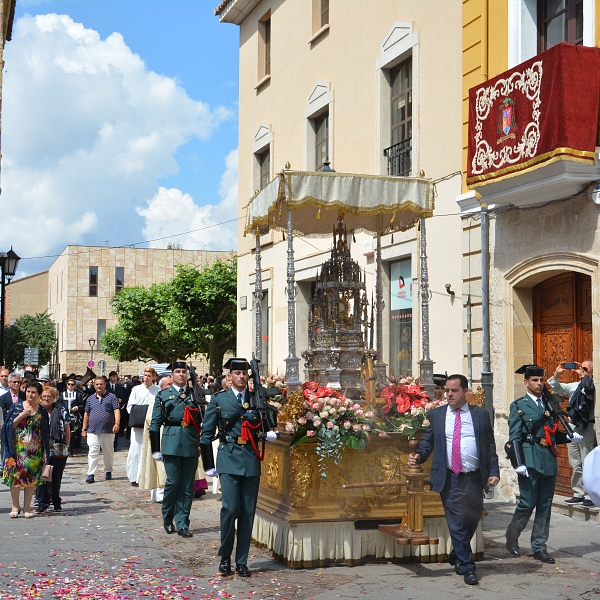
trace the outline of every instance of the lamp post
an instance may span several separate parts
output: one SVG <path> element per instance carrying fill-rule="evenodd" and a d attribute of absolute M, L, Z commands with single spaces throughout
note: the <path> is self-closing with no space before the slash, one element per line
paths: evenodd
<path fill-rule="evenodd" d="M 90 358 L 90 362 L 94 361 L 93 360 L 94 347 L 96 343 L 96 339 L 92 337 L 88 341 L 91 349 Z"/>
<path fill-rule="evenodd" d="M 0 254 L 0 266 L 1 274 L 0 291 L 1 295 L 0 304 L 0 365 L 4 366 L 5 362 L 4 353 L 5 310 L 5 290 L 6 286 L 12 279 L 15 275 L 20 258 L 13 250 L 11 245 L 11 248 L 8 252 Z"/>

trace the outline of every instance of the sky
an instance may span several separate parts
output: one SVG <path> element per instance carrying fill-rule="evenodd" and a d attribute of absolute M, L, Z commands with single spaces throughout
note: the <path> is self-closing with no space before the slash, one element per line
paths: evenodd
<path fill-rule="evenodd" d="M 2 114 L 2 162 L 0 206 L 3 236 L 1 252 L 13 247 L 21 258 L 17 278 L 48 268 L 66 245 L 146 246 L 164 248 L 168 242 L 179 243 L 186 249 L 236 250 L 237 176 L 238 26 L 220 23 L 213 10 L 218 0 L 52 0 L 17 0 L 12 40 L 5 45 Z"/>

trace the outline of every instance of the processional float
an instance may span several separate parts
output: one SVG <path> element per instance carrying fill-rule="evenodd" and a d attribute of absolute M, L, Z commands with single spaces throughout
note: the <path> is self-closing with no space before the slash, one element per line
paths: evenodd
<path fill-rule="evenodd" d="M 285 232 L 287 244 L 288 354 L 285 360 L 288 397 L 286 420 L 294 420 L 294 405 L 303 407 L 299 359 L 296 354 L 294 236 L 334 236 L 331 258 L 324 263 L 310 301 L 309 346 L 303 353 L 308 377 L 338 389 L 352 389 L 359 355 L 358 369 L 368 365 L 373 377 L 365 377 L 372 397 L 376 385 L 386 382 L 386 365 L 383 360 L 383 302 L 381 236 L 420 226 L 419 286 L 421 309 L 421 340 L 420 381 L 433 398 L 433 363 L 429 354 L 429 297 L 425 219 L 433 215 L 435 190 L 432 180 L 338 173 L 326 167 L 320 172 L 292 171 L 288 166 L 248 203 L 245 235 L 256 235 L 255 266 L 255 356 L 261 360 L 261 235 L 268 228 Z M 391 434 L 389 438 L 370 440 L 365 450 L 345 450 L 345 458 L 323 479 L 318 475 L 317 458 L 309 443 L 290 448 L 291 435 L 282 432 L 278 441 L 271 444 L 264 463 L 253 537 L 291 567 L 307 567 L 338 563 L 359 564 L 367 557 L 400 561 L 411 558 L 423 561 L 440 560 L 449 554 L 449 535 L 438 494 L 430 493 L 425 471 L 407 466 L 409 442 L 402 434 Z M 346 246 L 346 234 L 364 232 L 377 236 L 374 311 L 368 319 L 368 298 L 362 277 Z M 366 335 L 375 320 L 375 342 Z"/>

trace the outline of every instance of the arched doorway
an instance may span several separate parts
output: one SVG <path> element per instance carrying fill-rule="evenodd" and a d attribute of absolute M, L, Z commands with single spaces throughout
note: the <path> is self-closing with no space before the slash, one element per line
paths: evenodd
<path fill-rule="evenodd" d="M 590 276 L 578 273 L 568 272 L 550 278 L 540 283 L 533 288 L 534 361 L 541 366 L 545 367 L 548 378 L 552 375 L 558 363 L 565 361 L 580 361 L 592 358 L 592 297 Z M 569 465 L 566 446 L 562 445 L 559 448 L 559 473 L 556 486 L 556 494 L 571 496 L 571 469 Z M 577 375 L 572 372 L 565 372 L 561 381 L 578 381 Z"/>

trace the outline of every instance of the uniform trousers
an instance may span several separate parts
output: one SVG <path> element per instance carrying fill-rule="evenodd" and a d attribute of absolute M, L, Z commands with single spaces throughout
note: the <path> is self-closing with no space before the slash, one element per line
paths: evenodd
<path fill-rule="evenodd" d="M 483 510 L 483 490 L 480 470 L 466 473 L 454 473 L 451 469 L 446 469 L 446 481 L 443 489 L 440 494 L 453 546 L 450 558 L 463 574 L 470 569 L 475 569 L 475 564 L 472 557 L 471 540 L 477 529 Z"/>
<path fill-rule="evenodd" d="M 218 552 L 218 556 L 225 557 L 230 557 L 233 549 L 235 530 L 235 523 L 237 518 L 237 541 L 235 561 L 238 564 L 246 565 L 247 563 L 260 480 L 260 476 L 246 476 L 227 474 L 220 474 L 219 479 L 221 483 L 222 505 L 220 516 L 221 546 Z"/>
<path fill-rule="evenodd" d="M 595 427 L 594 423 L 588 423 L 586 428 L 574 428 L 574 431 L 582 436 L 583 440 L 579 443 L 571 443 L 567 444 L 569 463 L 573 470 L 571 486 L 573 491 L 574 496 L 589 499 L 589 495 L 586 492 L 583 482 L 583 464 L 586 457 L 593 449 L 596 441 Z"/>
<path fill-rule="evenodd" d="M 198 464 L 198 457 L 185 457 L 169 455 L 163 455 L 166 477 L 162 506 L 163 521 L 168 524 L 174 521 L 177 530 L 189 528 L 190 522 L 189 517 L 194 495 L 194 482 L 195 474 Z"/>
<path fill-rule="evenodd" d="M 113 446 L 114 438 L 114 433 L 106 433 L 96 434 L 87 432 L 87 442 L 89 450 L 88 457 L 88 475 L 94 475 L 97 467 L 100 450 L 102 450 L 103 456 L 104 468 L 105 472 L 112 472 L 114 455 L 114 450 Z"/>
<path fill-rule="evenodd" d="M 507 541 L 517 542 L 520 534 L 525 529 L 534 509 L 536 510 L 531 535 L 531 546 L 534 553 L 548 549 L 546 543 L 549 536 L 549 529 L 552 503 L 557 475 L 544 475 L 532 468 L 528 468 L 529 477 L 518 475 L 520 498 L 511 521 L 506 532 Z"/>

